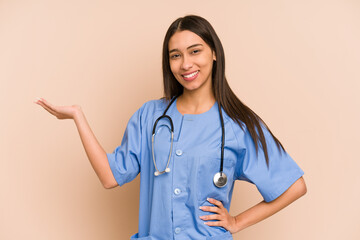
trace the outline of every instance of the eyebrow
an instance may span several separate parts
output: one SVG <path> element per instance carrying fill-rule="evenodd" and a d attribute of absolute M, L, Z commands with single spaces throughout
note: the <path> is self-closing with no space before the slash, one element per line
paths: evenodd
<path fill-rule="evenodd" d="M 194 44 L 188 47 L 186 48 L 188 49 L 199 46 L 204 46 L 201 44 Z M 179 51 L 179 49 L 173 49 L 169 51 L 169 54 L 173 52 Z"/>

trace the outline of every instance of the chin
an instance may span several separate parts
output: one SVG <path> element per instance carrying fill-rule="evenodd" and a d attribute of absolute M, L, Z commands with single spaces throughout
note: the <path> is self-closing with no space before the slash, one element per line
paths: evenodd
<path fill-rule="evenodd" d="M 189 86 L 183 85 L 184 89 L 184 90 L 189 91 L 194 91 L 200 88 L 200 86 Z"/>

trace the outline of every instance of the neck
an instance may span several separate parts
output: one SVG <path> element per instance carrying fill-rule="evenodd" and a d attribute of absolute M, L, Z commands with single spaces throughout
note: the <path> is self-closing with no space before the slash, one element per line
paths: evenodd
<path fill-rule="evenodd" d="M 177 107 L 180 113 L 185 114 L 199 114 L 207 111 L 213 106 L 215 102 L 215 98 L 211 90 L 211 88 L 209 92 L 200 93 L 198 92 L 186 91 L 184 88 L 184 91 L 182 95 L 178 97 L 177 103 Z"/>

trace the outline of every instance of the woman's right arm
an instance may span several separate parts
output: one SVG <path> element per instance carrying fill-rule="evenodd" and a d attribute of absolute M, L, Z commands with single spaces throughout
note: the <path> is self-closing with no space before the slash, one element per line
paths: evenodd
<path fill-rule="evenodd" d="M 75 123 L 77 128 L 83 145 L 88 158 L 92 166 L 100 180 L 103 186 L 107 189 L 119 186 L 115 179 L 109 165 L 106 153 L 102 147 L 97 140 L 88 123 L 82 110 L 80 106 L 76 105 L 68 106 L 55 106 L 51 104 L 44 99 L 40 97 L 35 103 L 41 106 L 50 113 L 59 119 L 73 119 Z"/>

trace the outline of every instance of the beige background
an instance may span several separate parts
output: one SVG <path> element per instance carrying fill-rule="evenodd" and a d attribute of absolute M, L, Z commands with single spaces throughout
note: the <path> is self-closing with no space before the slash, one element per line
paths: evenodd
<path fill-rule="evenodd" d="M 125 126 L 131 115 L 146 101 L 162 97 L 161 54 L 162 41 L 169 24 L 178 17 L 191 13 L 206 17 L 215 28 L 225 48 L 227 67 L 226 73 L 232 88 L 240 98 L 262 117 L 290 154 L 303 169 L 308 189 L 307 195 L 272 217 L 262 222 L 234 235 L 234 239 L 274 239 L 281 240 L 328 239 L 360 239 L 359 221 L 360 183 L 359 135 L 360 101 L 358 94 L 360 87 L 360 2 L 356 0 L 250 1 L 158 1 L 112 1 L 88 0 L 54 1 L 40 0 L 36 1 L 0 0 L 0 239 L 68 240 L 127 239 L 137 231 L 139 191 L 139 177 L 122 187 L 110 190 L 103 189 L 88 161 L 73 121 L 56 119 L 32 101 L 37 97 L 43 97 L 53 103 L 62 105 L 77 104 L 81 105 L 95 134 L 107 152 L 112 152 L 121 141 Z M 255 187 L 247 183 L 237 181 L 230 213 L 235 215 L 262 200 Z"/>

